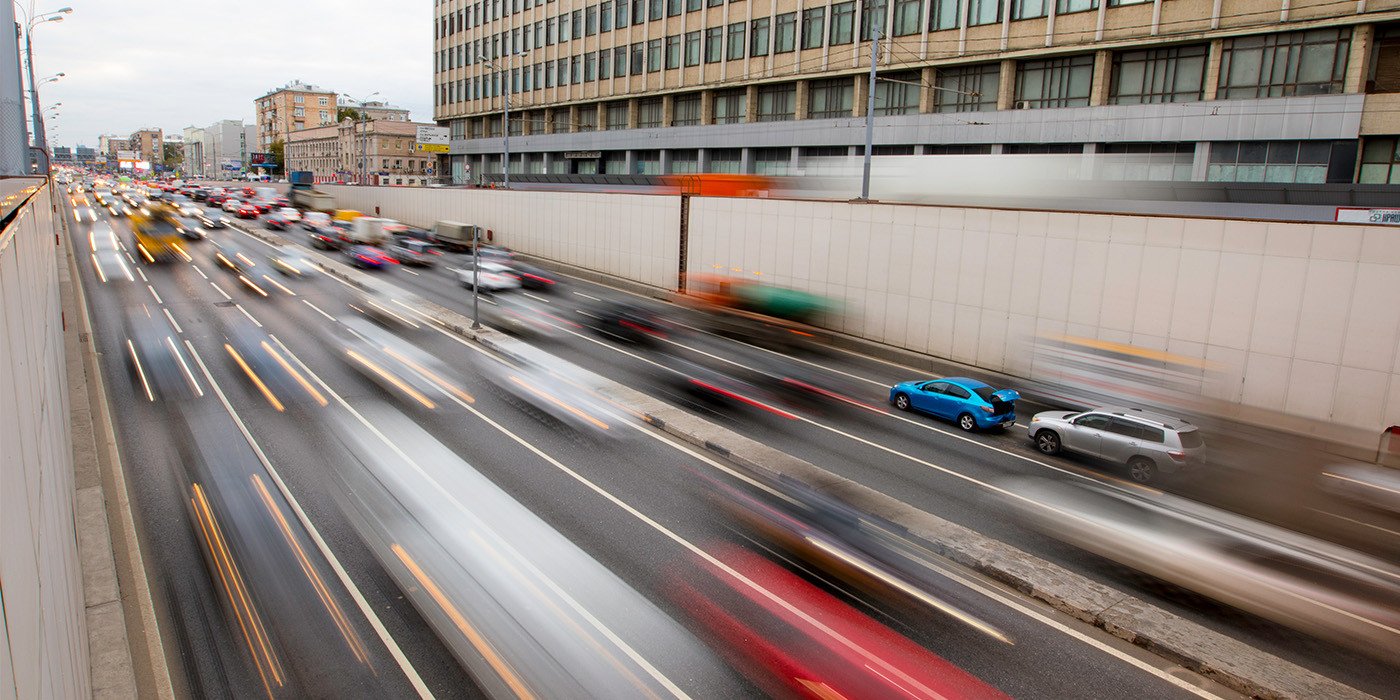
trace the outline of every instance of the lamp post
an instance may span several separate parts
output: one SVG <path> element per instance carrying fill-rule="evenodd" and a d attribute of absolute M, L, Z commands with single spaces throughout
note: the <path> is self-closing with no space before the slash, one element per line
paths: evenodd
<path fill-rule="evenodd" d="M 358 102 L 360 106 L 358 112 L 358 116 L 355 123 L 360 126 L 360 174 L 359 183 L 362 187 L 365 183 L 367 160 L 367 124 L 370 120 L 367 117 L 364 105 L 371 98 L 380 94 L 377 90 L 361 100 L 357 100 L 349 95 L 345 96 L 353 102 Z"/>
<path fill-rule="evenodd" d="M 875 102 L 875 88 L 878 58 L 878 50 L 881 31 L 881 25 L 880 21 L 885 10 L 884 3 L 872 3 L 871 11 L 873 22 L 871 41 L 870 68 L 868 86 L 865 144 L 863 168 L 861 200 L 869 200 L 871 162 L 873 143 L 873 114 Z"/>
<path fill-rule="evenodd" d="M 511 89 L 510 60 L 506 64 L 506 71 L 502 73 L 502 80 L 504 93 L 503 108 L 503 177 L 503 188 L 509 190 L 509 104 Z M 482 54 L 478 56 L 478 61 L 484 63 L 492 69 L 499 71 L 495 64 Z M 528 54 L 528 49 L 505 55 L 507 59 Z"/>
<path fill-rule="evenodd" d="M 32 49 L 32 30 L 39 24 L 52 21 L 63 21 L 63 15 L 73 12 L 71 7 L 65 7 L 56 11 L 38 14 L 31 17 L 26 15 L 25 47 L 27 70 L 30 86 L 31 109 L 37 150 L 43 154 L 41 168 L 36 166 L 36 175 L 40 172 L 47 176 L 49 172 L 49 159 L 47 155 L 47 141 L 44 132 L 41 110 L 37 94 L 37 87 L 39 83 L 35 83 Z M 63 72 L 42 81 L 47 83 L 65 75 Z M 20 3 L 15 3 L 17 8 L 23 9 Z"/>

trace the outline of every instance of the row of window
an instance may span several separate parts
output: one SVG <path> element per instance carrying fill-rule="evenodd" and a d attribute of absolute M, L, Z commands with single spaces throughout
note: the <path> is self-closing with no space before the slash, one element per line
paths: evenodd
<path fill-rule="evenodd" d="M 643 74 L 744 54 L 744 23 L 731 24 L 727 38 L 720 27 L 642 42 L 440 84 L 436 98 L 441 105 L 495 97 L 506 91 L 517 93 Z M 1350 29 L 1340 28 L 1242 37 L 1224 40 L 1217 98 L 1240 99 L 1342 92 L 1350 47 Z M 1209 47 L 1206 43 L 1177 46 L 1114 52 L 1110 70 L 1108 104 L 1137 104 L 1204 100 Z M 924 84 L 921 70 L 882 74 L 875 88 L 885 114 L 917 114 L 921 90 L 930 89 L 930 112 L 990 111 L 997 108 L 1002 66 L 997 62 L 935 69 L 932 83 Z M 1017 61 L 1012 94 L 1017 108 L 1049 108 L 1090 105 L 1095 57 L 1091 54 Z M 807 115 L 781 109 L 766 117 L 760 109 L 758 121 L 851 116 L 856 76 L 809 81 L 810 97 Z M 795 93 L 795 84 L 760 87 L 761 93 Z M 760 29 L 755 24 L 749 39 L 759 37 Z M 766 42 L 767 24 L 760 28 Z"/>
<path fill-rule="evenodd" d="M 1277 183 L 1350 182 L 1357 155 L 1355 141 L 1282 141 L 1274 142 L 1211 142 L 1206 180 L 1213 182 Z M 1196 143 L 1124 143 L 1099 145 L 1098 152 L 1114 156 L 1100 161 L 1096 178 L 1123 181 L 1191 181 Z M 794 155 L 807 171 L 818 166 L 811 159 L 859 157 L 863 148 L 842 146 L 749 148 L 750 171 L 757 174 L 780 175 L 793 174 Z M 588 174 L 627 174 L 628 151 L 603 151 L 597 159 L 550 158 L 548 167 L 544 153 L 517 154 L 512 159 L 512 173 L 565 173 Z M 702 157 L 699 149 L 676 149 L 667 151 L 669 166 L 663 173 L 661 150 L 632 150 L 632 174 L 675 174 L 701 172 Z M 743 148 L 706 149 L 703 162 L 708 163 L 704 173 L 745 173 Z M 1084 144 L 1005 144 L 1002 153 L 1084 153 Z M 925 154 L 985 154 L 993 152 L 988 144 L 929 145 L 922 149 Z M 1389 149 L 1384 158 L 1395 158 L 1396 137 L 1382 137 L 1367 140 L 1367 153 Z M 872 155 L 915 155 L 919 148 L 912 145 L 875 146 Z M 465 158 L 481 158 L 486 172 L 500 173 L 500 154 L 484 154 Z M 1365 181 L 1369 155 L 1363 155 L 1361 181 Z"/>
<path fill-rule="evenodd" d="M 726 0 L 633 0 L 629 6 L 628 0 L 608 0 L 547 19 L 551 36 L 557 21 L 561 41 L 568 37 L 575 39 L 643 23 L 723 5 Z M 1011 21 L 1049 16 L 1052 0 L 929 0 L 928 31 L 1000 23 L 1009 1 Z M 544 4 L 546 0 L 482 0 L 466 8 L 437 17 L 434 38 L 444 38 Z M 906 36 L 920 33 L 925 0 L 893 0 L 891 23 L 886 33 L 895 36 Z M 1099 9 L 1099 0 L 1053 0 L 1054 12 L 1059 15 Z M 884 21 L 888 0 L 863 0 L 862 40 L 868 40 L 871 32 L 863 26 L 873 21 L 872 11 Z M 826 7 L 802 9 L 804 28 L 809 17 L 820 23 Z M 1109 7 L 1143 4 L 1152 0 L 1108 0 Z M 836 19 L 833 5 L 833 24 Z"/>

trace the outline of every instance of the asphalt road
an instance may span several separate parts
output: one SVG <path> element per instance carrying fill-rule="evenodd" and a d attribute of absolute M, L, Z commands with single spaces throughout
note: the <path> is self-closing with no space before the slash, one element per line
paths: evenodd
<path fill-rule="evenodd" d="M 189 261 L 131 266 L 133 277 L 101 280 L 87 257 L 87 233 L 110 225 L 125 243 L 125 221 L 103 218 L 71 229 L 147 552 L 174 627 L 182 680 L 193 693 L 206 696 L 475 697 L 483 694 L 347 519 L 334 484 L 341 454 L 326 413 L 302 405 L 276 409 L 224 348 L 255 323 L 335 398 L 327 410 L 372 414 L 395 402 L 416 424 L 667 614 L 684 617 L 658 574 L 695 547 L 716 541 L 746 542 L 700 495 L 695 475 L 733 482 L 715 459 L 649 431 L 626 429 L 620 437 L 582 437 L 501 395 L 473 371 L 482 351 L 429 327 L 408 334 L 410 341 L 458 372 L 471 404 L 430 410 L 399 400 L 349 367 L 326 334 L 331 319 L 353 315 L 351 290 L 328 276 L 300 282 L 269 276 L 262 295 L 212 264 L 212 241 L 188 242 Z M 1380 696 L 1389 693 L 1394 670 L 1187 596 L 1146 589 L 1114 567 L 999 519 L 979 484 L 1017 473 L 1090 474 L 1072 461 L 1043 462 L 1017 434 L 961 436 L 953 426 L 909 415 L 790 417 L 706 406 L 657 384 L 648 356 L 564 324 L 559 338 L 541 345 L 576 364 L 702 412 L 714 421 L 925 509 L 1101 580 L 1139 588 L 1139 595 Z M 832 590 L 937 654 L 1016 698 L 1233 696 L 1226 690 L 968 572 L 981 598 L 977 611 L 1017 641 L 1013 647 L 936 616 L 909 617 L 832 585 Z M 151 402 L 127 360 L 125 316 L 142 308 L 168 320 L 202 394 L 180 401 Z M 705 660 L 642 649 L 683 692 L 698 697 L 750 697 L 756 691 L 735 673 L 696 673 Z M 454 310 L 469 312 L 468 297 L 448 271 L 399 268 L 387 273 L 395 283 Z M 909 376 L 898 368 L 851 355 L 819 360 L 867 389 L 870 403 L 883 407 L 884 386 Z M 555 318 L 568 319 L 618 291 L 575 282 L 539 300 Z M 678 340 L 701 352 L 738 358 L 728 341 L 703 336 Z M 215 236 L 239 242 L 250 258 L 265 261 L 265 245 L 230 229 Z"/>

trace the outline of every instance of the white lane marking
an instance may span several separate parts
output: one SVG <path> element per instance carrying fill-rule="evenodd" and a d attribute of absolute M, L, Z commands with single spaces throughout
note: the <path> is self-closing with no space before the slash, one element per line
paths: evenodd
<path fill-rule="evenodd" d="M 163 301 L 159 295 L 152 286 L 148 284 L 148 289 L 156 300 L 158 304 L 162 304 L 163 306 Z"/>
<path fill-rule="evenodd" d="M 231 296 L 228 294 L 217 285 L 217 283 L 211 282 L 211 286 L 212 286 L 227 300 L 231 300 Z"/>
<path fill-rule="evenodd" d="M 601 320 L 601 317 L 591 313 L 581 310 L 574 310 L 579 314 L 592 318 Z"/>
<path fill-rule="evenodd" d="M 168 309 L 169 308 L 162 308 L 164 313 L 178 334 L 183 334 L 183 331 L 179 325 L 175 320 Z"/>
<path fill-rule="evenodd" d="M 336 321 L 335 317 L 334 317 L 322 310 L 314 304 L 308 300 L 302 299 L 303 303 L 304 303 L 314 310 L 319 313 L 326 318 L 332 321 Z"/>
<path fill-rule="evenodd" d="M 235 303 L 234 306 L 240 310 L 248 319 L 254 323 L 257 327 L 261 328 L 264 326 L 255 318 L 243 307 L 239 304 Z"/>
<path fill-rule="evenodd" d="M 532 570 L 537 580 L 544 582 L 549 588 L 625 654 L 646 671 L 651 677 L 664 686 L 676 697 L 689 699 L 688 695 L 643 656 L 594 616 L 561 586 L 530 563 L 527 557 L 517 552 L 516 556 L 520 563 Z M 343 407 L 403 460 L 418 470 L 420 476 L 434 484 L 438 482 L 376 427 L 328 385 L 275 336 L 269 336 L 330 395 Z M 484 421 L 518 441 L 534 449 L 518 437 L 490 419 L 470 404 L 449 392 L 447 397 Z M 485 523 L 479 523 L 476 529 L 491 533 L 501 546 L 514 549 Z M 463 512 L 471 512 L 457 497 L 444 489 L 440 489 L 462 508 Z M 541 452 L 535 450 L 537 454 L 552 460 Z"/>
<path fill-rule="evenodd" d="M 365 598 L 327 544 L 267 457 L 213 378 L 202 359 L 191 343 L 186 339 L 186 344 L 218 398 L 234 421 L 266 471 L 275 483 L 281 493 L 355 602 L 421 698 L 435 698 L 377 616 Z"/>
<path fill-rule="evenodd" d="M 545 303 L 553 303 L 548 299 L 546 299 L 540 296 L 527 292 L 522 292 L 525 296 L 536 300 Z"/>
<path fill-rule="evenodd" d="M 131 264 L 136 265 L 136 261 L 128 251 L 127 253 L 123 246 L 123 253 L 131 263 Z"/>
<path fill-rule="evenodd" d="M 298 295 L 272 278 L 267 274 L 263 274 L 262 277 L 270 283 L 278 288 L 282 291 L 291 296 L 296 296 Z"/>
<path fill-rule="evenodd" d="M 207 280 L 208 278 L 207 276 L 198 265 L 191 264 L 196 271 L 202 277 Z"/>
<path fill-rule="evenodd" d="M 149 282 L 142 269 L 138 268 L 137 267 L 136 271 L 141 278 L 142 278 L 143 282 Z"/>
<path fill-rule="evenodd" d="M 419 273 L 412 270 L 408 270 L 406 267 L 402 269 L 406 272 L 415 276 L 419 276 Z"/>
<path fill-rule="evenodd" d="M 1380 526 L 1346 517 L 1329 511 L 1312 508 L 1309 508 L 1310 511 L 1321 514 L 1326 515 L 1352 523 L 1374 529 L 1388 534 L 1392 536 L 1400 537 L 1400 532 Z"/>
<path fill-rule="evenodd" d="M 573 294 L 587 298 L 596 301 L 602 301 L 601 299 L 579 291 L 574 291 Z"/>

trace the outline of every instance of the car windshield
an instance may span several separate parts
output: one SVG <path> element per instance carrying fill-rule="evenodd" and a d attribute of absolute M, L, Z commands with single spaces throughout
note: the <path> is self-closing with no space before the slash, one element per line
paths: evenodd
<path fill-rule="evenodd" d="M 1178 435 L 1182 445 L 1185 448 L 1196 448 L 1204 446 L 1204 442 L 1197 430 L 1189 430 L 1187 431 L 1180 431 Z"/>
<path fill-rule="evenodd" d="M 984 386 L 973 389 L 976 394 L 985 401 L 989 403 L 993 402 L 993 388 Z"/>

